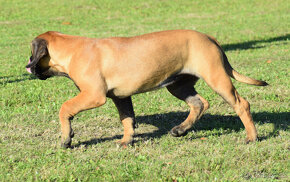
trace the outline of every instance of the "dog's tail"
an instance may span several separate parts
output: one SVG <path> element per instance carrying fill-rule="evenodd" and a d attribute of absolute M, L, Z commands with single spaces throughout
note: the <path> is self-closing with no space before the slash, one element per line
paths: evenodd
<path fill-rule="evenodd" d="M 228 61 L 228 60 L 224 52 L 222 50 L 223 56 L 225 69 L 228 75 L 234 79 L 240 82 L 252 85 L 261 86 L 267 86 L 268 84 L 267 82 L 259 80 L 254 79 L 243 75 L 239 73 L 235 70 L 232 67 Z"/>
<path fill-rule="evenodd" d="M 228 60 L 227 57 L 221 47 L 218 41 L 213 37 L 208 35 L 209 39 L 210 39 L 219 47 L 221 52 L 223 56 L 224 66 L 227 74 L 234 79 L 240 82 L 252 85 L 261 86 L 267 86 L 268 84 L 267 82 L 259 80 L 254 79 L 243 75 L 239 73 L 235 70 L 233 69 Z"/>

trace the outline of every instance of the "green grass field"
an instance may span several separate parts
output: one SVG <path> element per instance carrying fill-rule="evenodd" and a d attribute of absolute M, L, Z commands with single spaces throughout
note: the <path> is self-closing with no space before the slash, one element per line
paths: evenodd
<path fill-rule="evenodd" d="M 0 0 L 0 154 L 0 181 L 249 181 L 290 181 L 289 151 L 290 91 L 289 75 L 290 25 L 289 0 L 240 0 L 204 1 L 200 0 L 160 1 L 149 0 L 145 1 L 73 0 L 56 1 Z M 76 134 L 73 140 L 73 149 L 64 150 L 60 148 L 60 125 L 58 119 L 58 112 L 62 103 L 79 93 L 70 79 L 57 77 L 42 81 L 26 73 L 25 66 L 30 56 L 30 43 L 38 34 L 51 30 L 59 31 L 63 33 L 91 37 L 131 36 L 168 29 L 192 29 L 215 36 L 222 45 L 232 66 L 241 73 L 254 78 L 267 81 L 270 85 L 266 87 L 255 87 L 233 81 L 239 93 L 251 103 L 251 109 L 258 132 L 259 142 L 244 144 L 245 130 L 241 122 L 231 107 L 202 81 L 197 82 L 196 90 L 210 102 L 211 107 L 187 135 L 176 139 L 169 134 L 170 129 L 184 120 L 188 112 L 188 106 L 175 98 L 165 89 L 133 96 L 136 119 L 139 126 L 136 130 L 135 144 L 127 149 L 118 148 L 115 143 L 122 137 L 123 127 L 119 119 L 117 111 L 111 100 L 99 108 L 81 113 L 73 120 L 72 126 Z"/>

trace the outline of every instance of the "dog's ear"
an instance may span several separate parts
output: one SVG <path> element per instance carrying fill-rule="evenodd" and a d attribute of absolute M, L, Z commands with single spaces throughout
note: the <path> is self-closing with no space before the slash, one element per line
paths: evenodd
<path fill-rule="evenodd" d="M 26 65 L 26 68 L 30 68 L 36 65 L 40 60 L 42 58 L 46 55 L 48 54 L 47 45 L 47 41 L 45 39 L 37 38 L 32 41 L 32 55 L 30 59 L 30 61 L 28 65 Z"/>

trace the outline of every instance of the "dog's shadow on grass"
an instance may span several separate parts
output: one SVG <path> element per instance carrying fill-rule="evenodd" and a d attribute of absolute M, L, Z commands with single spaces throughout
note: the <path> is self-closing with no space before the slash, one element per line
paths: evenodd
<path fill-rule="evenodd" d="M 1 82 L 5 84 L 12 83 L 16 83 L 28 80 L 32 80 L 37 79 L 37 77 L 31 74 L 25 73 L 26 74 L 11 76 L 1 76 L 0 79 L 0 84 Z"/>
<path fill-rule="evenodd" d="M 141 140 L 147 140 L 151 138 L 159 138 L 163 136 L 168 134 L 171 129 L 175 126 L 181 123 L 187 116 L 189 112 L 169 112 L 169 113 L 149 115 L 147 116 L 140 116 L 136 117 L 136 122 L 140 125 L 146 124 L 147 125 L 152 125 L 158 128 L 158 129 L 148 133 L 149 132 L 142 133 L 135 135 L 137 142 Z M 210 135 L 217 135 L 218 136 L 231 133 L 233 132 L 237 132 L 244 129 L 244 127 L 238 116 L 225 116 L 217 115 L 205 114 L 194 126 L 190 131 L 194 130 L 198 132 L 198 131 L 207 130 L 211 131 L 215 130 L 214 134 L 210 132 L 205 132 L 201 137 L 206 137 Z M 280 131 L 289 129 L 289 122 L 288 120 L 290 112 L 275 113 L 261 112 L 259 113 L 253 113 L 253 118 L 256 123 L 261 124 L 272 123 L 274 127 L 271 132 L 264 136 L 259 136 L 259 140 L 266 140 L 269 138 L 278 136 Z M 114 135 L 116 136 L 101 138 L 95 138 L 88 141 L 78 143 L 73 147 L 78 147 L 82 145 L 88 146 L 93 145 L 104 142 L 110 140 L 121 139 L 123 135 Z M 191 139 L 195 139 L 199 137 L 191 137 Z"/>
<path fill-rule="evenodd" d="M 253 49 L 263 48 L 267 46 L 265 45 L 261 46 L 257 46 L 257 44 L 261 44 L 277 42 L 289 40 L 290 38 L 290 34 L 285 34 L 287 35 L 283 35 L 266 39 L 258 40 L 252 40 L 244 42 L 239 43 L 227 44 L 222 45 L 223 50 L 226 51 L 242 50 Z"/>
<path fill-rule="evenodd" d="M 200 131 L 204 130 L 207 131 L 211 131 L 215 130 L 214 134 L 205 134 L 199 137 L 206 137 L 209 135 L 221 135 L 239 131 L 241 130 L 245 130 L 243 124 L 238 116 L 227 116 L 206 114 L 201 117 L 201 119 L 188 131 Z M 157 127 L 159 129 L 151 133 L 146 133 L 138 135 L 143 138 L 157 137 L 158 138 L 165 134 L 169 133 L 170 129 L 181 123 L 187 116 L 189 112 L 172 112 L 168 113 L 137 117 L 137 123 L 139 119 L 139 123 L 151 124 Z M 261 124 L 272 123 L 273 125 L 273 130 L 265 136 L 259 136 L 259 140 L 265 140 L 271 137 L 275 137 L 279 135 L 279 130 L 287 130 L 289 127 L 289 121 L 286 119 L 289 118 L 290 112 L 275 113 L 261 112 L 259 113 L 252 113 L 253 119 L 257 124 Z"/>

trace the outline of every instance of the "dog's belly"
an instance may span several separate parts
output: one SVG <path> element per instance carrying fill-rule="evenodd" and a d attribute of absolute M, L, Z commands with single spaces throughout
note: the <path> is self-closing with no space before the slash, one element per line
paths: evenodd
<path fill-rule="evenodd" d="M 138 70 L 132 72 L 134 65 L 130 70 L 129 66 L 121 70 L 115 72 L 123 74 L 115 74 L 111 78 L 107 78 L 106 81 L 109 90 L 108 95 L 116 96 L 121 98 L 130 96 L 138 93 L 142 93 L 157 89 L 168 86 L 176 81 L 179 76 L 181 66 L 175 67 L 174 66 L 168 67 L 165 63 L 161 63 L 165 65 L 159 67 L 152 64 L 147 64 L 140 66 Z"/>
<path fill-rule="evenodd" d="M 115 96 L 121 98 L 127 97 L 135 94 L 142 93 L 165 87 L 183 78 L 186 72 L 183 66 L 183 61 L 180 59 L 176 61 L 174 60 L 169 60 L 161 62 L 155 61 L 150 62 L 138 67 L 138 70 L 133 70 L 138 66 L 130 65 L 122 66 L 123 69 L 115 72 L 116 73 L 123 73 L 121 74 L 114 74 L 110 77 L 106 79 L 107 87 L 109 90 L 107 96 Z"/>
<path fill-rule="evenodd" d="M 114 88 L 108 91 L 107 96 L 110 97 L 116 97 L 123 98 L 136 94 L 147 92 L 165 87 L 175 82 L 177 78 L 176 76 L 172 76 L 163 81 L 159 83 L 151 84 L 145 84 L 139 87 L 133 86 L 128 86 L 132 84 L 128 83 L 127 82 L 126 86 L 122 86 Z"/>
<path fill-rule="evenodd" d="M 192 86 L 198 79 L 198 77 L 192 75 L 179 73 L 175 73 L 165 79 L 162 80 L 154 83 L 154 84 L 151 82 L 146 82 L 140 86 L 138 87 L 132 86 L 128 86 L 132 84 L 129 83 L 125 85 L 127 86 L 122 87 L 124 86 L 117 87 L 108 91 L 107 96 L 110 97 L 116 97 L 123 98 L 136 94 L 147 92 L 159 89 L 165 87 L 166 87 L 177 82 L 183 81 L 188 82 L 188 81 L 192 82 Z"/>

